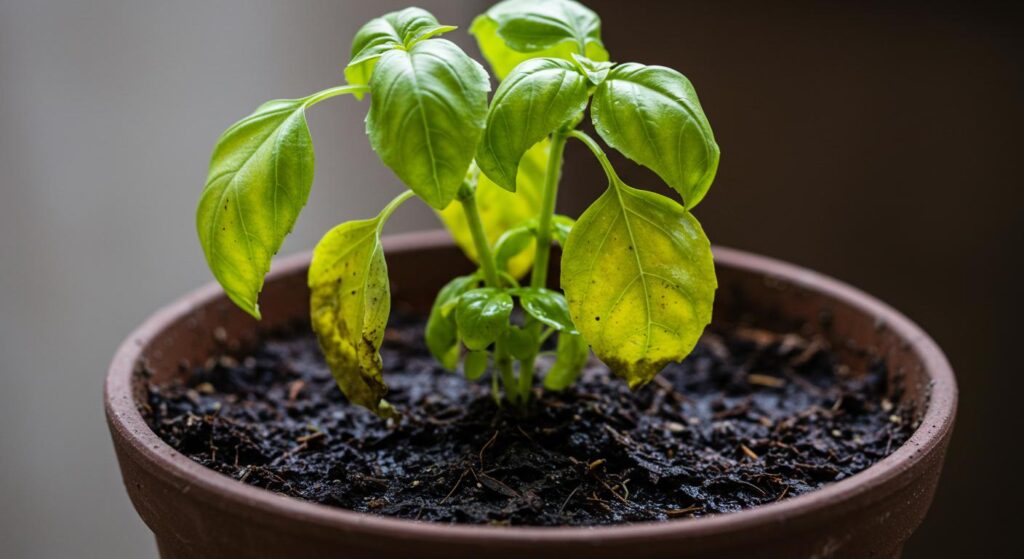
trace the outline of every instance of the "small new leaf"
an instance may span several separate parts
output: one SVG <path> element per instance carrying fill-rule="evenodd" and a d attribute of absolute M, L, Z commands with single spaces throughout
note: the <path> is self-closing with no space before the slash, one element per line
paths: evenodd
<path fill-rule="evenodd" d="M 573 384 L 578 377 L 589 356 L 588 346 L 581 335 L 562 332 L 558 336 L 556 359 L 545 376 L 543 382 L 545 388 L 556 391 L 563 390 Z"/>
<path fill-rule="evenodd" d="M 541 210 L 543 184 L 547 166 L 549 141 L 543 140 L 527 151 L 520 161 L 516 180 L 517 186 L 516 192 L 512 193 L 500 187 L 483 174 L 478 174 L 475 196 L 487 242 L 493 246 L 505 232 L 536 216 Z M 472 260 L 477 261 L 476 249 L 462 204 L 453 203 L 438 214 L 459 246 Z M 514 277 L 521 278 L 532 267 L 534 242 L 506 258 L 507 266 L 499 262 L 499 269 L 507 269 Z M 496 259 L 502 257 L 496 253 Z"/>
<path fill-rule="evenodd" d="M 509 352 L 514 359 L 527 359 L 537 354 L 537 340 L 529 331 L 514 325 L 510 325 L 502 337 Z"/>
<path fill-rule="evenodd" d="M 681 205 L 661 195 L 631 188 L 614 180 L 606 192 L 580 217 L 569 236 L 563 252 L 561 281 L 573 322 L 600 359 L 634 388 L 647 383 L 669 362 L 681 360 L 691 351 L 711 317 L 716 280 L 709 242 L 696 219 Z"/>
<path fill-rule="evenodd" d="M 466 347 L 472 350 L 483 350 L 501 336 L 509 326 L 509 319 L 513 306 L 512 298 L 508 293 L 496 288 L 485 287 L 471 290 L 463 294 L 458 300 L 455 310 L 455 316 L 459 332 Z"/>
<path fill-rule="evenodd" d="M 531 58 L 548 57 L 570 60 L 573 53 L 580 54 L 596 61 L 605 61 L 609 58 L 600 37 L 600 20 L 596 14 L 577 2 L 570 0 L 507 0 L 493 6 L 484 14 L 476 18 L 470 28 L 470 33 L 476 37 L 482 53 L 499 79 L 503 79 L 519 64 Z"/>
<path fill-rule="evenodd" d="M 531 59 L 517 67 L 497 89 L 486 117 L 486 129 L 475 159 L 481 171 L 497 184 L 511 191 L 516 191 L 517 173 L 523 154 L 538 142 L 584 110 L 589 97 L 587 79 L 573 63 L 553 58 Z"/>
<path fill-rule="evenodd" d="M 352 403 L 363 406 L 382 416 L 394 415 L 394 410 L 382 399 L 387 390 L 382 377 L 382 363 L 379 351 L 384 335 L 390 309 L 390 291 L 386 265 L 380 238 L 382 226 L 398 204 L 408 198 L 407 193 L 398 197 L 373 219 L 347 222 L 329 231 L 315 248 L 308 276 L 312 326 L 327 362 L 340 389 Z"/>
<path fill-rule="evenodd" d="M 679 193 L 688 209 L 697 205 L 707 192 L 716 174 L 720 153 L 695 91 L 688 79 L 677 71 L 664 67 L 627 63 L 615 67 L 594 93 L 591 113 L 595 129 L 607 143 L 631 159 L 655 171 L 665 182 Z"/>
<path fill-rule="evenodd" d="M 376 63 L 383 53 L 396 48 L 409 48 L 417 42 L 454 30 L 454 26 L 440 25 L 432 14 L 420 8 L 411 7 L 400 11 L 392 12 L 371 20 L 358 31 L 353 40 L 349 62 L 344 71 L 347 82 L 356 85 L 364 85 L 369 83 Z"/>
<path fill-rule="evenodd" d="M 485 71 L 454 44 L 443 38 L 416 42 L 411 48 L 389 50 L 382 54 L 370 80 L 371 106 L 366 123 L 371 145 L 388 167 L 421 198 L 437 210 L 443 209 L 452 201 L 464 179 L 483 131 L 487 108 L 488 79 Z"/>
<path fill-rule="evenodd" d="M 425 341 L 430 352 L 446 369 L 453 370 L 456 366 L 459 356 L 459 338 L 455 318 L 450 311 L 449 303 L 457 300 L 462 294 L 476 286 L 479 282 L 479 278 L 475 275 L 457 277 L 450 281 L 440 290 L 432 306 L 425 329 Z"/>
<path fill-rule="evenodd" d="M 605 61 L 597 62 L 583 56 L 572 53 L 572 60 L 576 63 L 578 67 L 587 77 L 592 86 L 599 86 L 607 77 L 614 63 Z"/>
<path fill-rule="evenodd" d="M 469 380 L 476 380 L 480 378 L 486 370 L 488 362 L 488 351 L 469 351 L 464 360 L 464 375 Z"/>
<path fill-rule="evenodd" d="M 574 219 L 570 217 L 556 214 L 553 218 L 552 223 L 552 232 L 554 240 L 561 246 L 564 246 L 569 235 L 575 223 Z"/>
<path fill-rule="evenodd" d="M 503 234 L 494 245 L 494 256 L 496 265 L 499 270 L 507 269 L 510 261 L 514 258 L 522 253 L 535 243 L 535 235 L 534 227 L 530 225 L 522 225 L 508 230 Z"/>
<path fill-rule="evenodd" d="M 513 293 L 518 296 L 523 309 L 530 315 L 539 321 L 559 331 L 574 334 L 579 334 L 571 318 L 564 296 L 559 292 L 543 288 L 527 287 L 514 290 Z"/>
<path fill-rule="evenodd" d="M 197 208 L 197 232 L 210 269 L 231 300 L 254 317 L 260 318 L 258 298 L 272 258 L 293 226 L 309 195 L 314 175 L 314 152 L 304 112 L 308 99 L 273 100 L 262 105 L 253 113 L 224 132 L 214 149 L 205 186 Z"/>

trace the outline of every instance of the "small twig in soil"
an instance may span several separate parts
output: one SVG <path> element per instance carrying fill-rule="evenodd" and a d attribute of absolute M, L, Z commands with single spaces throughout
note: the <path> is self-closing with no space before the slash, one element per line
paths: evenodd
<path fill-rule="evenodd" d="M 305 381 L 300 379 L 294 381 L 289 385 L 288 398 L 288 403 L 294 403 L 300 393 L 305 385 Z"/>
<path fill-rule="evenodd" d="M 462 473 L 455 484 L 449 492 L 439 503 L 439 505 L 443 505 L 457 490 L 460 486 L 462 482 L 465 477 L 471 470 L 467 468 Z"/>
<path fill-rule="evenodd" d="M 558 509 L 559 515 L 563 514 L 565 508 L 569 502 L 582 486 L 582 483 L 576 487 L 571 492 Z"/>
<path fill-rule="evenodd" d="M 743 443 L 740 443 L 740 448 L 744 455 L 748 457 L 753 460 L 759 460 L 760 457 L 751 449 Z"/>
<path fill-rule="evenodd" d="M 484 455 L 487 449 L 494 444 L 500 432 L 496 429 L 492 436 L 482 447 L 479 452 L 479 459 L 480 469 L 483 470 L 485 469 L 484 462 Z"/>
<path fill-rule="evenodd" d="M 705 507 L 697 505 L 692 505 L 686 508 L 676 509 L 667 509 L 663 511 L 668 517 L 673 518 L 690 515 L 694 513 L 703 511 Z"/>
<path fill-rule="evenodd" d="M 486 487 L 491 490 L 502 494 L 508 497 L 517 498 L 522 497 L 519 493 L 501 481 L 488 475 L 487 473 L 480 472 L 476 478 Z"/>
<path fill-rule="evenodd" d="M 748 383 L 771 388 L 783 388 L 786 384 L 786 380 L 771 375 L 756 373 L 751 373 L 747 375 L 747 381 Z"/>
<path fill-rule="evenodd" d="M 303 444 L 316 440 L 325 436 L 325 433 L 322 431 L 317 431 L 311 434 L 302 436 L 296 438 L 296 441 Z"/>
<path fill-rule="evenodd" d="M 618 500 L 624 504 L 628 506 L 632 506 L 628 499 L 620 495 L 606 482 L 600 478 L 595 475 L 595 479 L 610 493 Z"/>

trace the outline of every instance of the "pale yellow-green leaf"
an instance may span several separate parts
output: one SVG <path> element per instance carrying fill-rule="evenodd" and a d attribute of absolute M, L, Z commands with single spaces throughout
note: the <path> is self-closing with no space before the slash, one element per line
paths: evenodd
<path fill-rule="evenodd" d="M 404 193 L 375 218 L 344 223 L 329 231 L 315 248 L 308 276 L 312 325 L 321 348 L 338 386 L 352 403 L 363 406 L 382 416 L 394 415 L 394 410 L 383 399 L 387 389 L 382 377 L 382 363 L 379 351 L 384 335 L 390 309 L 390 291 L 386 264 L 380 238 L 383 224 L 394 208 L 412 193 Z"/>
<path fill-rule="evenodd" d="M 310 193 L 314 172 L 314 151 L 304 112 L 310 98 L 269 101 L 257 108 L 255 112 L 227 129 L 218 141 L 211 158 L 206 184 L 199 202 L 196 216 L 197 232 L 210 269 L 231 300 L 254 317 L 260 317 L 257 300 L 272 258 L 293 226 Z"/>
<path fill-rule="evenodd" d="M 601 360 L 633 387 L 647 383 L 669 362 L 681 360 L 692 351 L 705 326 L 710 322 L 715 289 L 717 285 L 709 242 L 698 222 L 687 210 L 673 200 L 652 192 L 634 189 L 614 179 L 607 191 L 579 218 L 569 235 L 563 252 L 561 282 L 574 324 Z"/>
<path fill-rule="evenodd" d="M 550 142 L 546 138 L 529 149 L 520 161 L 517 177 L 517 190 L 514 194 L 502 188 L 481 173 L 476 191 L 476 198 L 488 243 L 492 246 L 504 232 L 528 219 L 537 217 L 541 206 L 542 190 L 546 169 Z M 438 214 L 456 242 L 470 258 L 476 261 L 477 256 L 471 232 L 461 204 L 452 204 Z M 509 260 L 509 272 L 517 278 L 524 276 L 531 269 L 535 243 L 531 241 L 531 247 Z"/>
<path fill-rule="evenodd" d="M 516 66 L 526 60 L 543 57 L 558 58 L 571 61 L 573 53 L 579 53 L 578 44 L 570 40 L 558 43 L 553 46 L 530 52 L 521 52 L 511 49 L 498 34 L 498 23 L 485 14 L 475 18 L 470 28 L 470 33 L 476 37 L 481 52 L 491 67 L 495 75 L 499 80 L 503 80 Z M 607 61 L 609 57 L 608 53 L 599 41 L 592 40 L 586 43 L 585 56 L 594 61 Z"/>
<path fill-rule="evenodd" d="M 362 26 L 353 39 L 350 55 L 350 61 L 344 71 L 348 84 L 364 85 L 369 83 L 376 63 L 384 52 L 398 48 L 410 48 L 417 42 L 454 30 L 454 26 L 440 25 L 432 14 L 420 8 L 412 7 L 393 12 L 371 20 Z M 361 99 L 361 93 L 356 96 Z"/>

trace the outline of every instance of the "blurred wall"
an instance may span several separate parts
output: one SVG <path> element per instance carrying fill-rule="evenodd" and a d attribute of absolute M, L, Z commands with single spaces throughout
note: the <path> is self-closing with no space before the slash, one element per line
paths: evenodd
<path fill-rule="evenodd" d="M 1015 538 L 1017 509 L 1024 492 L 1015 482 L 1024 368 L 1020 357 L 1021 273 L 1024 269 L 1024 140 L 1024 18 L 1018 3 L 784 2 L 628 2 L 593 0 L 586 2 L 603 16 L 603 37 L 615 60 L 671 65 L 693 81 L 722 150 L 721 166 L 711 191 L 695 212 L 713 242 L 789 260 L 832 275 L 880 297 L 922 325 L 945 350 L 957 374 L 961 395 L 957 424 L 942 482 L 928 519 L 906 547 L 907 558 L 1005 556 Z M 578 145 L 566 157 L 574 175 L 562 206 L 575 215 L 606 185 L 601 170 Z M 629 184 L 648 187 L 659 183 L 645 170 L 618 158 L 615 166 Z"/>
<path fill-rule="evenodd" d="M 1021 370 L 1016 341 L 1024 216 L 1020 164 L 1024 77 L 1020 32 L 1024 19 L 1008 5 L 971 5 L 799 2 L 625 2 L 589 0 L 605 21 L 605 38 L 615 60 L 665 64 L 685 72 L 694 82 L 723 149 L 721 169 L 711 193 L 696 211 L 713 241 L 798 262 L 845 280 L 886 300 L 922 324 L 944 346 L 958 374 L 963 396 L 949 462 L 932 513 L 908 547 L 906 557 L 970 557 L 1008 542 L 1020 489 L 1010 481 Z M 299 96 L 337 82 L 352 34 L 365 19 L 405 5 L 407 1 L 215 1 L 205 2 L 0 0 L 0 473 L 0 544 L 10 557 L 154 557 L 153 543 L 123 493 L 102 415 L 100 389 L 107 361 L 121 338 L 157 306 L 210 279 L 193 231 L 193 215 L 210 149 L 221 130 L 268 98 Z M 337 98 L 312 109 L 310 120 L 319 159 L 314 193 L 284 252 L 309 248 L 333 223 L 374 213 L 399 187 L 373 155 L 361 131 L 365 105 Z M 599 169 L 579 146 L 571 145 L 560 203 L 566 214 L 580 212 L 605 185 Z M 418 1 L 445 21 L 465 26 L 486 2 Z M 411 230 L 435 225 L 428 211 L 410 204 L 388 230 Z M 619 159 L 620 174 L 636 187 L 656 185 L 651 174 Z"/>
<path fill-rule="evenodd" d="M 103 418 L 101 392 L 106 366 L 120 340 L 152 310 L 210 279 L 194 230 L 194 214 L 211 148 L 222 130 L 269 98 L 301 96 L 339 83 L 353 33 L 368 19 L 408 4 L 400 0 L 367 2 L 301 1 L 94 1 L 0 0 L 0 551 L 1 557 L 155 557 L 153 539 L 131 508 L 122 487 Z M 370 150 L 362 125 L 368 104 L 340 97 L 310 109 L 310 127 L 318 153 L 314 192 L 283 252 L 309 249 L 330 226 L 348 219 L 373 216 L 399 189 L 399 183 Z M 400 209 L 388 232 L 435 227 L 435 219 L 422 205 L 409 204 Z M 444 21 L 466 25 L 479 10 L 473 2 L 422 1 Z"/>

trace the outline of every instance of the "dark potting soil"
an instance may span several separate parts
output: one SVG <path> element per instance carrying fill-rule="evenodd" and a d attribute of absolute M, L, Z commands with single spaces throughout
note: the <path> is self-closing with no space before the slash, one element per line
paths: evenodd
<path fill-rule="evenodd" d="M 145 415 L 159 437 L 199 463 L 248 484 L 330 506 L 404 518 L 446 522 L 527 525 L 591 525 L 645 521 L 731 512 L 803 494 L 862 471 L 900 446 L 913 432 L 911 411 L 896 405 L 900 387 L 889 386 L 883 364 L 856 372 L 838 362 L 823 339 L 740 327 L 707 333 L 689 358 L 666 368 L 656 381 L 634 393 L 593 359 L 575 386 L 561 393 L 538 393 L 525 416 L 495 405 L 487 381 L 472 382 L 440 368 L 425 349 L 420 321 L 398 317 L 388 331 L 382 353 L 390 402 L 404 412 L 402 420 L 385 421 L 347 403 L 333 381 L 307 325 L 271 336 L 249 354 L 214 359 L 193 371 L 187 382 L 150 387 Z"/>

